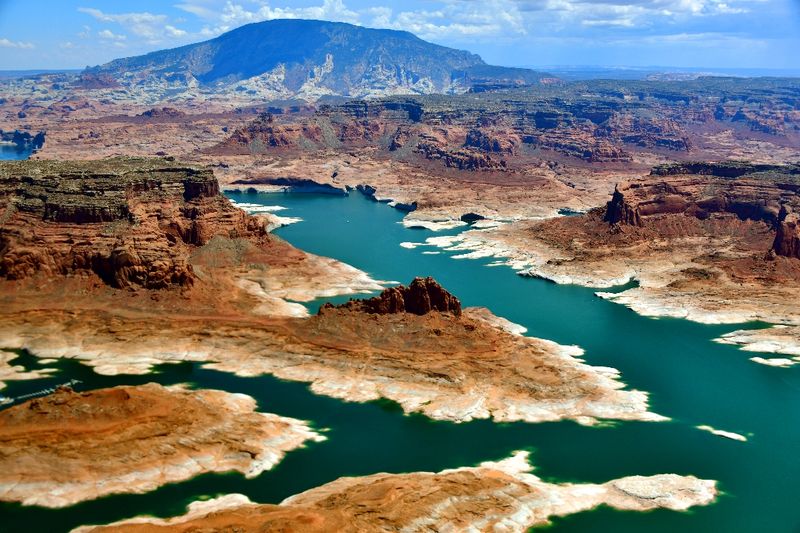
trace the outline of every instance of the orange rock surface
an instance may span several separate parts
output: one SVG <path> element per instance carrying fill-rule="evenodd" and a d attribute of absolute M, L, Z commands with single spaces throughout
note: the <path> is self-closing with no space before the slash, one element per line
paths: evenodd
<path fill-rule="evenodd" d="M 185 480 L 202 473 L 236 470 L 251 478 L 271 468 L 290 450 L 300 447 L 309 439 L 321 440 L 303 421 L 255 412 L 255 401 L 247 396 L 212 390 L 193 390 L 149 384 L 135 387 L 125 386 L 80 393 L 67 389 L 0 411 L 0 500 L 50 507 L 61 507 L 115 493 L 144 493 L 165 484 Z"/>

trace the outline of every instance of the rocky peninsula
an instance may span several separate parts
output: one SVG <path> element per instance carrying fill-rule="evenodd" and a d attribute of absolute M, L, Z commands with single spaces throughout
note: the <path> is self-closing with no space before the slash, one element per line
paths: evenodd
<path fill-rule="evenodd" d="M 551 517 L 568 515 L 606 505 L 619 510 L 646 511 L 657 509 L 683 510 L 713 502 L 717 494 L 715 481 L 671 474 L 626 477 L 599 484 L 556 484 L 546 482 L 532 474 L 527 452 L 518 452 L 509 459 L 434 473 L 381 474 L 352 478 L 342 478 L 288 498 L 277 505 L 261 505 L 250 502 L 244 495 L 229 495 L 205 502 L 194 502 L 185 515 L 167 519 L 136 518 L 105 526 L 87 526 L 76 529 L 75 533 L 100 533 L 108 531 L 135 533 L 166 531 L 184 532 L 209 529 L 250 531 L 275 529 L 313 531 L 437 530 L 524 532 L 532 527 L 546 525 Z"/>
<path fill-rule="evenodd" d="M 285 454 L 309 441 L 323 439 L 303 421 L 255 411 L 255 400 L 245 395 L 213 390 L 191 390 L 175 386 L 167 387 L 151 383 L 143 386 L 124 386 L 79 393 L 64 387 L 50 396 L 31 400 L 0 412 L 0 500 L 49 507 L 62 507 L 111 494 L 148 492 L 164 484 L 183 481 L 202 473 L 236 471 L 253 478 L 278 463 Z"/>

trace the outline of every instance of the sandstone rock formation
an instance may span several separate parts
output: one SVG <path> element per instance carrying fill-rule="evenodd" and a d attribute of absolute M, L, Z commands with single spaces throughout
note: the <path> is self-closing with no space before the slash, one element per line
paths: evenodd
<path fill-rule="evenodd" d="M 417 277 L 407 287 L 402 285 L 386 289 L 379 295 L 369 299 L 351 300 L 339 306 L 327 304 L 321 307 L 320 314 L 333 309 L 344 309 L 361 312 L 379 314 L 410 313 L 418 315 L 424 315 L 431 312 L 451 313 L 456 316 L 461 316 L 461 305 L 459 300 L 443 288 L 432 277 L 422 278 Z"/>
<path fill-rule="evenodd" d="M 742 221 L 764 221 L 776 231 L 771 251 L 778 255 L 799 258 L 796 210 L 800 209 L 800 166 L 756 165 L 735 162 L 725 164 L 691 163 L 655 167 L 652 178 L 619 184 L 606 208 L 604 220 L 611 224 L 623 224 L 640 227 L 663 226 L 662 218 L 671 215 L 684 215 L 704 220 L 732 215 Z"/>
<path fill-rule="evenodd" d="M 116 158 L 99 161 L 67 162 L 37 161 L 4 162 L 0 166 L 0 278 L 33 286 L 42 281 L 89 279 L 113 288 L 130 290 L 175 288 L 185 292 L 199 284 L 190 296 L 196 302 L 219 307 L 221 294 L 247 293 L 251 303 L 245 305 L 245 296 L 230 299 L 248 308 L 263 305 L 278 313 L 308 314 L 300 304 L 286 304 L 285 299 L 307 301 L 322 295 L 345 294 L 382 288 L 364 273 L 332 260 L 311 256 L 268 234 L 268 221 L 239 210 L 220 194 L 218 182 L 209 168 L 182 165 L 166 159 Z"/>
<path fill-rule="evenodd" d="M 796 211 L 800 203 L 800 184 L 796 165 L 756 165 L 735 162 L 722 164 L 694 163 L 655 168 L 651 176 L 619 183 L 608 205 L 579 216 L 563 217 L 544 221 L 515 223 L 484 231 L 472 231 L 443 241 L 443 245 L 484 257 L 492 255 L 505 259 L 523 273 L 559 282 L 601 287 L 623 284 L 635 278 L 639 286 L 625 291 L 598 295 L 628 306 L 644 315 L 681 317 L 708 323 L 731 323 L 759 320 L 775 323 L 800 324 L 800 314 L 792 303 L 800 294 L 800 262 L 796 257 Z"/>
<path fill-rule="evenodd" d="M 258 220 L 248 217 L 220 195 L 217 181 L 210 170 L 182 166 L 163 160 L 115 159 L 97 163 L 57 162 L 7 162 L 0 165 L 0 206 L 3 224 L 0 230 L 0 276 L 9 279 L 22 279 L 40 272 L 47 275 L 65 275 L 79 271 L 91 271 L 109 285 L 119 288 L 138 286 L 149 288 L 191 285 L 195 277 L 188 258 L 192 250 L 209 242 L 213 236 L 266 238 L 266 232 Z"/>
<path fill-rule="evenodd" d="M 691 507 L 713 503 L 717 493 L 714 481 L 670 474 L 625 477 L 601 484 L 558 484 L 545 482 L 530 472 L 527 452 L 518 452 L 509 459 L 434 473 L 381 474 L 352 478 L 342 478 L 288 498 L 278 505 L 261 505 L 252 503 L 243 495 L 230 495 L 206 502 L 197 502 L 191 505 L 187 514 L 169 519 L 136 518 L 105 526 L 86 526 L 76 529 L 74 533 L 100 533 L 108 531 L 135 533 L 168 531 L 183 532 L 205 530 L 263 531 L 270 530 L 337 531 L 499 531 L 520 532 L 549 523 L 550 518 L 592 509 L 603 504 L 620 510 L 645 511 L 656 509 L 686 510 Z"/>
<path fill-rule="evenodd" d="M 236 209 L 216 193 L 214 179 L 207 170 L 177 166 L 168 160 L 123 160 L 59 164 L 32 162 L 10 164 L 4 199 L 7 222 L 0 231 L 7 244 L 1 256 L 7 278 L 0 281 L 0 346 L 29 349 L 37 356 L 77 357 L 104 374 L 145 373 L 158 363 L 191 360 L 243 375 L 272 374 L 282 378 L 310 382 L 314 391 L 357 402 L 385 397 L 399 402 L 407 412 L 420 412 L 437 419 L 463 421 L 478 418 L 537 421 L 571 418 L 587 424 L 604 418 L 662 420 L 648 410 L 646 393 L 623 390 L 614 370 L 590 367 L 576 358 L 580 349 L 507 333 L 486 321 L 486 315 L 459 316 L 460 302 L 431 280 L 415 280 L 410 287 L 392 289 L 376 300 L 328 309 L 306 320 L 286 320 L 276 316 L 306 316 L 307 310 L 296 301 L 381 288 L 363 273 L 329 259 L 310 256 L 267 234 L 261 221 Z M 139 258 L 153 258 L 147 270 L 132 268 L 132 259 L 114 270 L 110 283 L 84 259 L 111 254 L 126 242 Z M 195 281 L 178 292 L 149 273 L 177 271 L 160 257 L 164 253 L 176 263 L 184 260 Z M 114 288 L 115 279 L 132 283 L 124 294 Z M 406 311 L 392 314 L 372 314 L 364 311 Z"/>
<path fill-rule="evenodd" d="M 165 106 L 160 108 L 153 108 L 143 112 L 137 116 L 151 119 L 174 118 L 184 117 L 187 115 L 178 109 Z"/>
<path fill-rule="evenodd" d="M 271 468 L 289 451 L 302 446 L 306 441 L 322 439 L 305 422 L 275 415 L 255 412 L 256 401 L 247 396 L 212 390 L 193 391 L 177 387 L 164 387 L 153 383 L 141 386 L 125 386 L 80 393 L 64 388 L 51 395 L 0 411 L 0 500 L 50 507 L 61 507 L 115 493 L 143 493 L 168 483 L 185 480 L 202 473 L 236 470 L 251 478 Z"/>
<path fill-rule="evenodd" d="M 192 312 L 160 311 L 162 302 L 143 301 L 140 305 L 154 309 L 134 308 L 135 301 L 125 302 L 125 308 L 110 310 L 105 300 L 95 293 L 90 300 L 75 294 L 67 306 L 61 301 L 4 301 L 0 321 L 0 345 L 27 349 L 41 358 L 69 357 L 78 359 L 103 374 L 148 373 L 154 365 L 167 362 L 196 361 L 208 368 L 249 376 L 270 374 L 280 378 L 309 383 L 312 391 L 349 401 L 367 401 L 385 398 L 395 401 L 407 412 L 418 412 L 435 419 L 459 422 L 491 417 L 498 421 L 537 422 L 570 419 L 589 425 L 603 419 L 660 421 L 665 419 L 649 411 L 647 393 L 624 389 L 617 370 L 590 366 L 579 360 L 582 349 L 518 335 L 518 328 L 509 328 L 486 311 L 465 310 L 459 318 L 451 313 L 431 312 L 423 316 L 410 313 L 370 314 L 345 308 L 325 310 L 322 314 L 305 319 L 274 318 L 242 313 L 225 315 L 204 313 L 200 308 Z"/>

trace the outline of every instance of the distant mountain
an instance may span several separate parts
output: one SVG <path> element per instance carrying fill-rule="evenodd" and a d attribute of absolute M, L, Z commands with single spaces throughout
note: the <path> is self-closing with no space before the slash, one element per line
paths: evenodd
<path fill-rule="evenodd" d="M 246 25 L 207 41 L 129 58 L 118 59 L 104 65 L 87 69 L 81 74 L 81 82 L 86 88 L 125 87 L 133 89 L 173 91 L 182 90 L 218 93 L 230 92 L 265 98 L 297 98 L 314 99 L 327 95 L 354 96 L 358 97 L 410 93 L 426 94 L 433 93 L 464 92 L 474 85 L 515 85 L 537 83 L 548 76 L 534 70 L 489 66 L 476 54 L 429 43 L 408 32 L 366 28 L 343 23 L 294 19 L 268 21 Z"/>

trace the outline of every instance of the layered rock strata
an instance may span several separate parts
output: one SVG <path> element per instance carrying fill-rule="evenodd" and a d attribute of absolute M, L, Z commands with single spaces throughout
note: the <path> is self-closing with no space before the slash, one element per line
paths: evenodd
<path fill-rule="evenodd" d="M 491 417 L 498 421 L 536 422 L 569 419 L 590 425 L 600 419 L 664 420 L 648 410 L 647 393 L 623 389 L 617 370 L 583 364 L 580 348 L 517 335 L 518 328 L 499 328 L 489 312 L 465 310 L 460 317 L 448 312 L 373 314 L 351 309 L 323 309 L 319 315 L 304 319 L 280 319 L 247 315 L 172 315 L 157 317 L 148 312 L 125 310 L 125 316 L 104 310 L 101 302 L 73 302 L 66 310 L 54 304 L 37 304 L 37 310 L 14 304 L 0 318 L 0 345 L 27 349 L 41 357 L 68 357 L 80 359 L 101 374 L 148 373 L 153 365 L 182 361 L 199 361 L 209 368 L 249 376 L 271 374 L 279 378 L 310 383 L 311 391 L 349 401 L 367 401 L 384 398 L 398 402 L 406 412 L 418 412 L 435 419 L 459 422 Z"/>
<path fill-rule="evenodd" d="M 304 307 L 284 300 L 308 301 L 318 297 L 380 289 L 380 285 L 365 274 L 347 265 L 301 252 L 268 233 L 269 220 L 248 215 L 219 194 L 219 184 L 209 168 L 182 165 L 166 159 L 116 158 L 99 161 L 66 162 L 30 161 L 0 163 L 0 278 L 15 282 L 17 286 L 38 284 L 64 278 L 129 290 L 179 289 L 188 298 L 214 306 L 227 305 L 218 299 L 227 290 L 231 302 L 277 314 L 306 315 Z"/>
<path fill-rule="evenodd" d="M 337 262 L 304 254 L 264 232 L 261 221 L 231 207 L 224 198 L 192 192 L 212 186 L 203 173 L 172 170 L 180 176 L 169 181 L 154 169 L 172 168 L 165 161 L 123 161 L 142 182 L 111 172 L 109 178 L 94 177 L 85 196 L 68 186 L 75 178 L 83 187 L 89 169 L 117 168 L 115 162 L 70 164 L 87 172 L 79 179 L 65 170 L 51 178 L 28 177 L 24 169 L 50 168 L 48 163 L 19 164 L 6 198 L 9 223 L 0 230 L 10 243 L 2 256 L 10 271 L 25 273 L 0 283 L 0 346 L 29 349 L 36 355 L 47 357 L 78 357 L 103 374 L 146 373 L 156 364 L 188 360 L 206 363 L 209 367 L 245 375 L 267 374 L 310 383 L 314 391 L 357 402 L 385 397 L 399 402 L 407 412 L 419 412 L 438 419 L 460 421 L 490 417 L 534 422 L 570 418 L 586 424 L 605 418 L 658 421 L 663 418 L 648 411 L 646 393 L 624 390 L 615 370 L 588 366 L 576 358 L 582 350 L 515 335 L 496 327 L 486 313 L 462 313 L 459 301 L 430 279 L 415 280 L 409 287 L 392 288 L 375 299 L 324 310 L 308 320 L 281 319 L 276 316 L 306 315 L 305 308 L 289 300 L 309 300 L 317 296 L 341 294 L 375 284 L 363 274 Z M 196 281 L 177 292 L 165 284 L 147 284 L 122 292 L 95 271 L 76 269 L 76 258 L 107 251 L 106 222 L 48 219 L 48 213 L 129 213 L 113 221 L 115 242 L 129 243 L 140 258 L 146 250 L 171 249 L 171 257 L 184 258 Z M 56 207 L 16 211 L 21 198 L 38 197 L 39 189 L 25 184 L 39 179 L 49 184 L 44 197 Z M 53 259 L 36 271 L 11 268 L 32 254 Z M 203 213 L 204 227 L 182 212 Z M 121 269 L 128 280 L 141 271 Z M 125 183 L 134 183 L 123 195 L 117 191 Z M 37 231 L 25 231 L 28 220 Z M 187 225 L 198 231 L 178 232 Z M 186 242 L 180 235 L 197 235 Z"/>
<path fill-rule="evenodd" d="M 216 235 L 232 238 L 266 239 L 266 231 L 257 219 L 248 217 L 220 195 L 218 184 L 211 170 L 177 165 L 169 161 L 118 158 L 101 162 L 8 162 L 0 164 L 0 200 L 2 207 L 2 229 L 0 233 L 0 276 L 9 279 L 22 279 L 40 272 L 46 275 L 65 275 L 80 271 L 91 271 L 109 285 L 119 288 L 135 287 L 154 288 L 191 285 L 195 278 L 189 259 L 192 249 L 205 245 Z"/>
<path fill-rule="evenodd" d="M 431 277 L 425 278 L 416 278 L 407 286 L 402 285 L 384 290 L 381 294 L 373 298 L 365 299 L 352 299 L 346 303 L 338 306 L 326 303 L 320 310 L 320 314 L 330 310 L 339 309 L 375 314 L 385 314 L 408 313 L 423 315 L 432 312 L 450 313 L 456 316 L 460 316 L 462 312 L 460 301 L 442 287 Z"/>

